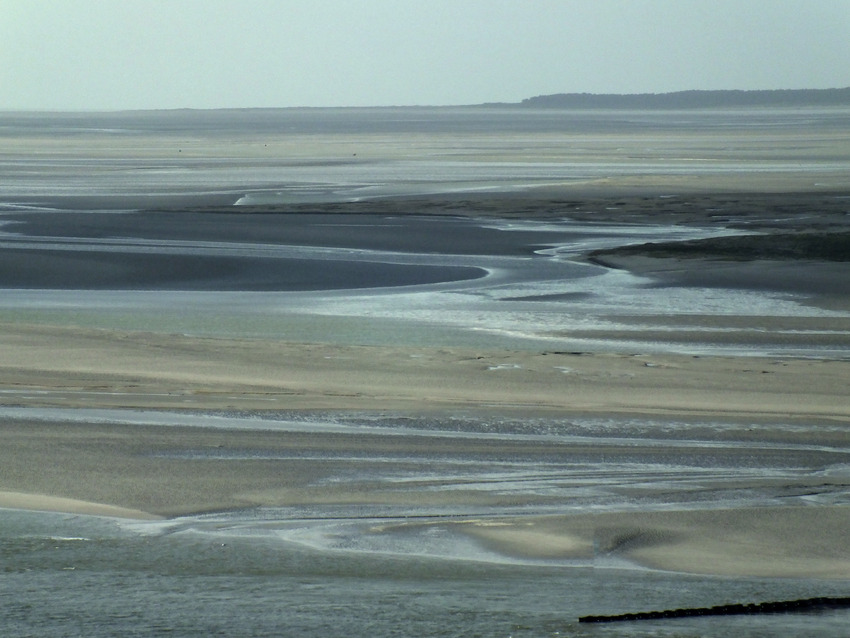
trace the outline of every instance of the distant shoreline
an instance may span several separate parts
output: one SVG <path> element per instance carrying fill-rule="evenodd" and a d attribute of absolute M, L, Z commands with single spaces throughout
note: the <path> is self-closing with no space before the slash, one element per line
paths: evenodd
<path fill-rule="evenodd" d="M 821 89 L 727 90 L 690 90 L 656 93 L 561 93 L 533 96 L 517 102 L 489 102 L 470 104 L 392 104 L 364 106 L 276 106 L 97 110 L 90 111 L 70 110 L 44 110 L 8 109 L 0 110 L 0 116 L 23 114 L 80 115 L 106 114 L 123 115 L 137 114 L 192 115 L 221 112 L 272 113 L 279 111 L 361 111 L 378 109 L 395 110 L 427 110 L 493 108 L 536 108 L 576 110 L 598 109 L 605 110 L 654 110 L 775 107 L 850 107 L 850 87 Z"/>
<path fill-rule="evenodd" d="M 739 90 L 693 90 L 663 93 L 615 94 L 567 93 L 537 96 L 525 99 L 519 104 L 530 107 L 581 109 L 673 109 L 757 107 L 840 106 L 850 106 L 850 87 L 827 89 Z"/>

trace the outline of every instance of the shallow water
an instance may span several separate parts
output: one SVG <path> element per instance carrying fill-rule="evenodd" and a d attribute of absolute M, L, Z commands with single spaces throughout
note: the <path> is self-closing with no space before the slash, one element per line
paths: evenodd
<path fill-rule="evenodd" d="M 847 109 L 754 109 L 666 111 L 655 112 L 538 110 L 522 108 L 410 108 L 406 109 L 288 109 L 278 110 L 88 114 L 0 114 L 0 126 L 6 140 L 0 162 L 5 178 L 0 185 L 0 202 L 37 202 L 59 197 L 135 199 L 134 207 L 145 207 L 143 203 L 190 195 L 212 197 L 221 202 L 241 204 L 341 200 L 365 197 L 491 190 L 503 191 L 555 184 L 585 183 L 614 177 L 684 179 L 700 176 L 747 177 L 751 182 L 773 176 L 829 183 L 846 173 L 846 134 L 850 118 Z"/>
<path fill-rule="evenodd" d="M 698 618 L 603 625 L 580 625 L 579 616 L 730 603 L 846 595 L 848 582 L 824 582 L 796 579 L 734 579 L 695 577 L 610 567 L 527 566 L 468 560 L 449 560 L 416 556 L 385 556 L 341 550 L 328 551 L 265 536 L 226 535 L 179 529 L 158 534 L 141 534 L 120 522 L 108 519 L 4 510 L 2 516 L 0 591 L 4 610 L 0 624 L 6 636 L 247 636 L 344 634 L 351 636 L 714 636 L 723 637 L 793 635 L 844 636 L 849 618 L 847 610 L 810 614 Z"/>
<path fill-rule="evenodd" d="M 820 341 L 793 338 L 793 331 L 775 329 L 748 342 L 743 329 L 702 330 L 691 328 L 686 340 L 678 337 L 670 316 L 723 316 L 847 318 L 846 312 L 824 310 L 807 305 L 804 297 L 762 291 L 689 287 L 657 287 L 649 279 L 573 260 L 584 251 L 626 242 L 701 237 L 724 231 L 668 226 L 643 227 L 570 221 L 506 222 L 413 217 L 395 220 L 390 231 L 385 216 L 358 215 L 356 229 L 326 228 L 328 220 L 305 217 L 289 233 L 303 229 L 302 245 L 196 238 L 181 225 L 174 230 L 190 237 L 169 240 L 148 238 L 164 229 L 145 227 L 142 222 L 110 223 L 109 214 L 128 221 L 127 214 L 99 213 L 89 222 L 112 233 L 140 233 L 136 238 L 108 239 L 12 234 L 28 228 L 8 225 L 0 243 L 10 264 L 9 277 L 26 278 L 5 289 L 0 300 L 0 320 L 232 337 L 272 338 L 303 342 L 385 345 L 499 347 L 523 349 L 618 350 L 845 357 L 846 325 Z M 406 249 L 389 250 L 395 233 L 405 238 Z M 26 269 L 26 258 L 44 263 L 39 269 Z M 235 221 L 214 231 L 224 236 L 226 227 L 240 233 Z M 50 269 L 58 250 L 67 260 Z M 582 334 L 588 331 L 610 334 L 597 337 Z"/>

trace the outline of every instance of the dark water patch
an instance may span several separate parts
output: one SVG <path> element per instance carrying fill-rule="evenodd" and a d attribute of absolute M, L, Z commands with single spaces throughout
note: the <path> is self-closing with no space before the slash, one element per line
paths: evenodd
<path fill-rule="evenodd" d="M 55 249 L 40 250 L 5 248 L 0 254 L 0 286 L 7 288 L 101 290 L 269 291 L 317 291 L 417 285 L 473 279 L 484 276 L 486 271 L 475 267 L 411 265 L 363 261 L 281 258 L 254 258 L 219 255 L 193 255 L 122 252 L 117 249 L 111 252 Z"/>
<path fill-rule="evenodd" d="M 174 211 L 117 213 L 68 211 L 7 215 L 4 231 L 31 237 L 102 239 L 119 238 L 178 241 L 229 242 L 304 246 L 450 255 L 530 255 L 542 245 L 559 244 L 571 229 L 566 226 L 561 233 L 550 230 L 502 230 L 485 226 L 476 220 L 443 216 L 416 216 L 416 204 L 412 203 L 407 215 L 389 216 L 368 213 L 368 208 L 361 214 L 332 213 L 319 211 L 303 212 L 245 212 L 229 209 L 236 212 Z"/>
<path fill-rule="evenodd" d="M 760 259 L 777 260 L 813 260 L 850 262 L 850 232 L 833 231 L 828 233 L 814 232 L 781 233 L 765 235 L 740 235 L 671 242 L 646 243 L 590 252 L 591 257 L 604 259 L 605 255 L 622 256 L 644 256 L 662 258 L 704 258 L 744 261 Z"/>
<path fill-rule="evenodd" d="M 577 301 L 584 301 L 593 297 L 594 295 L 590 293 L 580 292 L 574 293 L 562 293 L 509 297 L 502 298 L 501 301 L 560 301 L 564 302 Z"/>
<path fill-rule="evenodd" d="M 656 611 L 629 613 L 609 616 L 584 616 L 579 618 L 579 622 L 586 623 L 596 623 L 683 618 L 703 616 L 720 616 L 811 612 L 850 608 L 850 597 L 817 597 L 806 599 L 744 604 L 737 603 L 707 607 L 685 608 Z"/>

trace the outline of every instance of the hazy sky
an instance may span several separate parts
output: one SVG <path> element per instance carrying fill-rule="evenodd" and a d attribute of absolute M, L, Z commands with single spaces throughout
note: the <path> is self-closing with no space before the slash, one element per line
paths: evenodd
<path fill-rule="evenodd" d="M 86 109 L 455 104 L 518 100 L 535 95 L 565 92 L 626 93 L 705 89 L 828 88 L 850 86 L 850 0 L 0 0 L 0 109 Z"/>

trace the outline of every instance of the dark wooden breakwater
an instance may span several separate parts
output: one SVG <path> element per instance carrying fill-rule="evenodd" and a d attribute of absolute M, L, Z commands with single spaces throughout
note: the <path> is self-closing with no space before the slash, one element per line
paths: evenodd
<path fill-rule="evenodd" d="M 617 615 L 593 615 L 580 617 L 578 622 L 589 623 L 681 618 L 700 616 L 715 616 L 802 612 L 830 609 L 850 608 L 850 597 L 819 597 L 814 598 L 786 601 L 769 602 L 754 604 L 731 604 L 700 608 L 689 608 L 621 614 Z"/>

